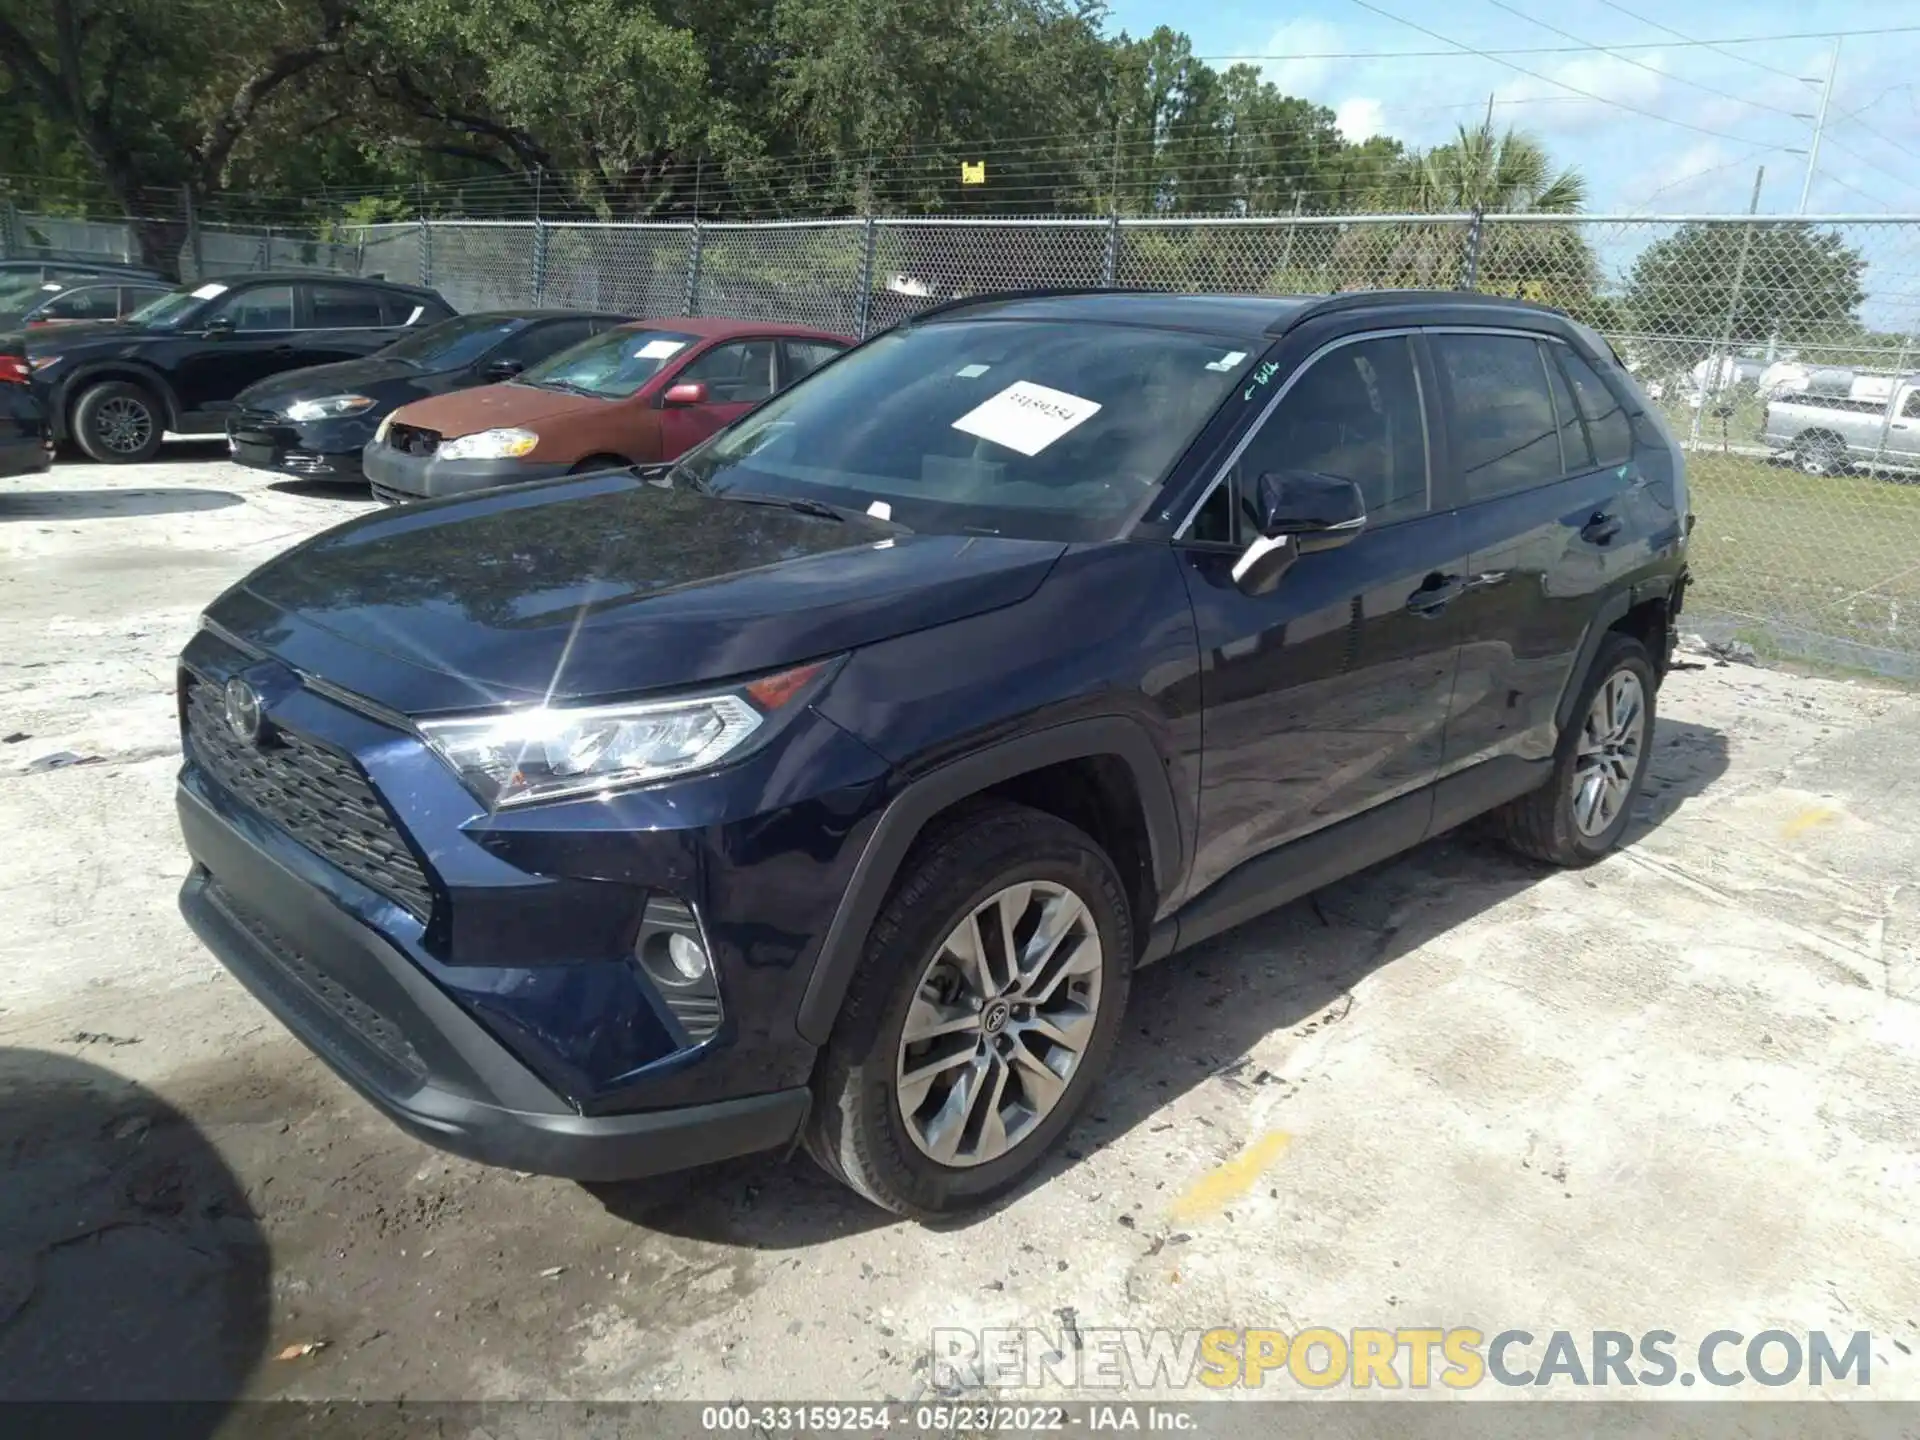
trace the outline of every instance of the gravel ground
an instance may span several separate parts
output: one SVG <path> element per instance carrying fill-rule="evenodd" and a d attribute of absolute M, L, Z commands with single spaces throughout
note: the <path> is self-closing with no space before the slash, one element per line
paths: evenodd
<path fill-rule="evenodd" d="M 173 908 L 184 865 L 170 806 L 176 747 L 170 668 L 203 602 L 255 563 L 369 502 L 235 468 L 204 447 L 177 446 L 155 465 L 109 469 L 74 463 L 0 489 L 0 819 L 8 844 L 0 977 L 0 1394 L 468 1398 L 912 1398 L 928 1393 L 930 1332 L 944 1326 L 1394 1327 L 1673 1330 L 1684 1346 L 1715 1330 L 1872 1331 L 1872 1395 L 1919 1398 L 1919 1065 L 1919 701 L 1899 691 L 1691 659 L 1666 688 L 1653 775 L 1630 849 L 1583 874 L 1539 870 L 1469 835 L 1437 841 L 1141 975 L 1113 1075 L 1045 1178 L 991 1215 L 943 1230 L 897 1223 L 842 1193 L 802 1160 L 759 1159 L 640 1185 L 589 1188 L 464 1164 L 405 1139 L 306 1054 L 193 941 Z"/>

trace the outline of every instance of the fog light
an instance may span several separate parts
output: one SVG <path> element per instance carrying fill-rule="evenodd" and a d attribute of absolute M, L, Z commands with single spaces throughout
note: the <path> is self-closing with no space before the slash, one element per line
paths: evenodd
<path fill-rule="evenodd" d="M 714 971 L 696 916 L 685 902 L 670 895 L 653 895 L 647 902 L 633 951 L 639 967 L 654 983 L 663 1002 L 680 1026 L 687 1043 L 699 1044 L 716 1034 L 724 1014 Z"/>
<path fill-rule="evenodd" d="M 672 934 L 667 941 L 668 958 L 673 968 L 681 978 L 689 983 L 699 980 L 706 974 L 708 967 L 708 958 L 698 942 L 684 934 Z"/>

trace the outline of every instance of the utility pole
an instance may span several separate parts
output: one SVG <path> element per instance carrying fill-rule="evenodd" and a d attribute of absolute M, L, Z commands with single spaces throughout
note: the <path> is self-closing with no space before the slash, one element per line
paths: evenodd
<path fill-rule="evenodd" d="M 1738 308 L 1752 245 L 1757 215 L 1766 169 L 1760 165 L 1757 169 L 1749 208 L 1749 222 L 1743 229 L 1741 246 L 1732 278 L 1728 309 L 1719 344 L 1714 349 L 1701 385 L 1691 424 L 1688 450 L 1699 448 L 1703 417 L 1709 396 L 1721 387 L 1722 378 L 1728 363 L 1726 357 L 1733 348 Z"/>
<path fill-rule="evenodd" d="M 1835 36 L 1828 72 L 1822 91 L 1809 152 L 1806 172 L 1797 213 L 1804 214 L 1807 209 L 1816 171 L 1821 142 L 1840 55 L 1841 39 Z"/>

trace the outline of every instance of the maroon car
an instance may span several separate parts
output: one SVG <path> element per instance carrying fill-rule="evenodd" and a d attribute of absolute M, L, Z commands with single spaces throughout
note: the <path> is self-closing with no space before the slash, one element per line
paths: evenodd
<path fill-rule="evenodd" d="M 644 320 L 605 331 L 504 382 L 417 401 L 392 412 L 363 452 L 363 469 L 377 497 L 395 504 L 578 472 L 671 460 L 856 343 L 832 332 L 771 322 L 686 317 Z"/>

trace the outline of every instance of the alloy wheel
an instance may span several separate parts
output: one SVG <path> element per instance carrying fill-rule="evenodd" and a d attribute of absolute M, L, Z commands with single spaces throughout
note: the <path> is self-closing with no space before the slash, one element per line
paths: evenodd
<path fill-rule="evenodd" d="M 93 416 L 93 432 L 104 447 L 117 454 L 136 454 L 146 446 L 152 436 L 153 422 L 151 412 L 137 400 L 122 396 L 107 399 L 99 405 Z"/>
<path fill-rule="evenodd" d="M 919 979 L 903 1030 L 896 1067 L 896 1096 L 909 1135 L 920 1151 L 943 1166 L 969 1167 L 995 1160 L 1020 1143 L 1059 1103 L 1092 1040 L 1099 1012 L 1103 956 L 1098 930 L 1088 906 L 1066 886 L 1047 882 L 1024 882 L 1001 889 L 963 918 L 938 948 Z"/>
<path fill-rule="evenodd" d="M 1584 835 L 1593 838 L 1605 832 L 1614 822 L 1629 797 L 1645 741 L 1647 710 L 1642 682 L 1632 670 L 1620 669 L 1609 676 L 1595 695 L 1580 733 L 1574 765 L 1572 810 L 1575 822 Z"/>

